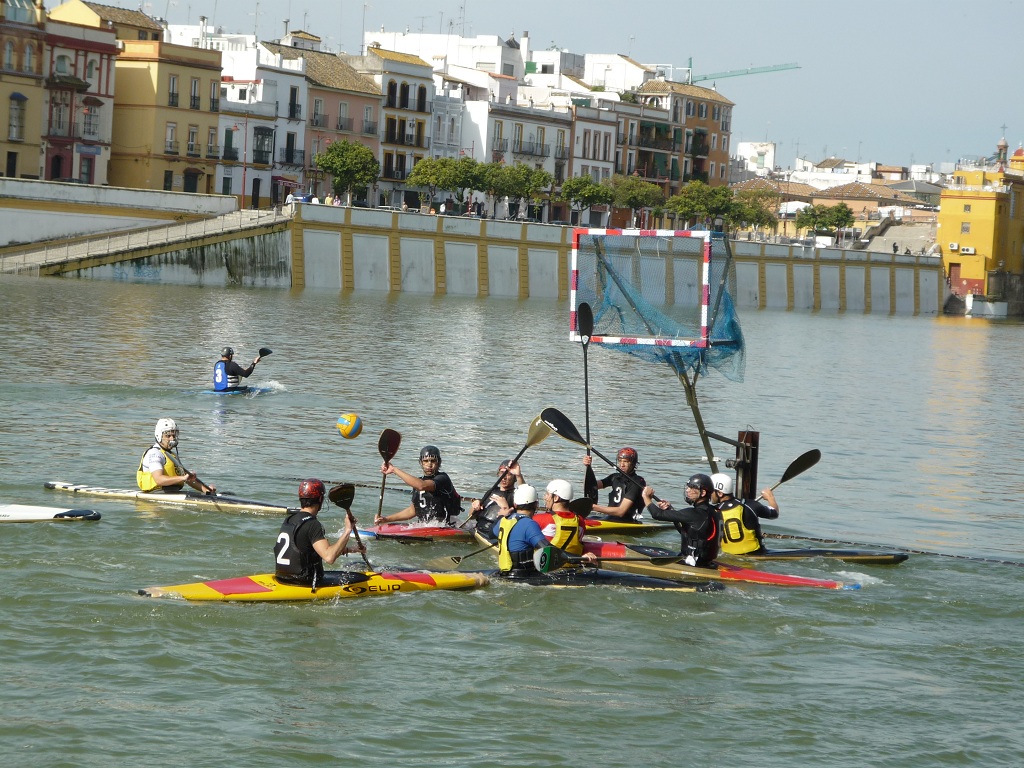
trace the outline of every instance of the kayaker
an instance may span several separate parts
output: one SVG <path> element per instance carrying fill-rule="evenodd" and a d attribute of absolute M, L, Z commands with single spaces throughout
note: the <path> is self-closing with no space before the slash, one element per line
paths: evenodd
<path fill-rule="evenodd" d="M 343 530 L 338 540 L 332 544 L 328 541 L 323 525 L 318 518 L 326 491 L 324 483 L 318 479 L 312 478 L 302 482 L 298 490 L 300 509 L 291 512 L 282 525 L 274 547 L 275 561 L 275 578 L 282 583 L 315 587 L 332 584 L 331 572 L 325 574 L 323 563 L 333 564 L 341 554 L 365 551 L 361 546 L 349 548 L 348 541 L 353 532 L 351 515 L 346 515 Z"/>
<path fill-rule="evenodd" d="M 176 451 L 178 443 L 179 431 L 175 422 L 168 418 L 160 418 L 155 426 L 154 433 L 156 441 L 145 453 L 137 470 L 137 485 L 143 491 L 180 492 L 186 484 L 202 493 L 210 495 L 216 492 L 215 486 L 202 482 L 195 473 L 187 470 L 182 466 Z"/>
<path fill-rule="evenodd" d="M 547 484 L 545 496 L 547 508 L 553 521 L 543 529 L 543 533 L 550 543 L 570 555 L 582 556 L 588 563 L 594 559 L 592 555 L 583 555 L 583 543 L 582 539 L 584 527 L 583 518 L 571 510 L 569 506 L 573 493 L 572 483 L 563 479 L 554 479 Z"/>
<path fill-rule="evenodd" d="M 692 509 L 676 509 L 666 501 L 654 501 L 654 489 L 647 485 L 641 493 L 647 508 L 653 518 L 673 522 L 681 537 L 681 552 L 687 565 L 694 566 L 711 567 L 718 554 L 719 544 L 719 528 L 717 512 L 711 502 L 713 487 L 711 478 L 707 474 L 699 473 L 690 477 L 686 484 L 685 496 Z"/>
<path fill-rule="evenodd" d="M 390 462 L 383 462 L 381 472 L 386 475 L 394 475 L 413 488 L 412 504 L 400 511 L 387 516 L 376 515 L 374 521 L 376 525 L 398 522 L 416 517 L 420 522 L 447 525 L 451 525 L 453 521 L 461 512 L 461 499 L 450 478 L 445 472 L 440 471 L 441 457 L 439 449 L 433 445 L 426 445 L 420 451 L 420 463 L 423 475 L 418 478 L 398 468 Z"/>
<path fill-rule="evenodd" d="M 514 508 L 504 508 L 500 517 L 493 524 L 491 533 L 498 541 L 498 565 L 502 574 L 513 577 L 538 574 L 533 559 L 534 551 L 548 545 L 548 541 L 537 522 L 531 518 L 537 508 L 537 490 L 531 485 L 520 485 L 513 491 L 513 500 Z"/>
<path fill-rule="evenodd" d="M 232 347 L 226 346 L 221 349 L 221 359 L 214 365 L 213 376 L 214 390 L 219 392 L 242 389 L 241 379 L 247 377 L 253 373 L 255 367 L 262 359 L 258 355 L 246 369 L 233 361 L 234 351 Z"/>
<path fill-rule="evenodd" d="M 524 485 L 525 481 L 519 463 L 509 460 L 501 462 L 497 471 L 498 485 L 490 491 L 486 499 L 474 499 L 471 504 L 471 517 L 476 518 L 476 526 L 478 530 L 489 533 L 497 519 L 506 515 L 515 507 L 514 494 L 517 487 Z"/>
<path fill-rule="evenodd" d="M 761 495 L 768 503 L 764 504 L 756 500 L 739 500 L 733 495 L 734 485 L 732 477 L 724 473 L 711 474 L 713 488 L 712 501 L 718 509 L 722 523 L 721 552 L 728 554 L 759 554 L 765 551 L 759 518 L 776 519 L 780 516 L 777 503 L 770 487 L 764 489 Z"/>
<path fill-rule="evenodd" d="M 626 446 L 620 449 L 616 457 L 617 472 L 597 481 L 597 489 L 610 488 L 607 505 L 594 504 L 591 512 L 632 522 L 641 522 L 644 506 L 642 499 L 642 490 L 646 483 L 644 478 L 636 474 L 636 468 L 638 464 L 638 453 L 634 448 Z M 583 465 L 590 467 L 592 462 L 592 455 L 583 457 Z"/>

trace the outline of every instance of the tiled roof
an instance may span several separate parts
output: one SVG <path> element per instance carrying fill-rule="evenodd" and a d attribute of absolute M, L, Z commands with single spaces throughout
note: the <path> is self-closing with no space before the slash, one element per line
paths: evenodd
<path fill-rule="evenodd" d="M 419 65 L 430 68 L 429 64 L 421 58 L 415 55 L 392 51 L 378 47 L 370 46 L 365 53 L 369 54 L 373 54 L 385 60 L 409 64 Z"/>
<path fill-rule="evenodd" d="M 831 157 L 816 163 L 814 167 L 821 169 L 837 168 L 844 167 L 847 163 L 846 159 Z"/>
<path fill-rule="evenodd" d="M 321 38 L 317 36 L 307 32 L 300 30 L 296 30 L 289 33 L 291 37 L 312 41 L 321 41 Z"/>
<path fill-rule="evenodd" d="M 656 94 L 673 93 L 711 101 L 730 106 L 735 104 L 714 90 L 694 85 L 665 80 L 654 79 L 646 81 L 638 90 L 640 94 Z"/>
<path fill-rule="evenodd" d="M 380 95 L 380 89 L 373 80 L 360 74 L 353 68 L 334 54 L 286 46 L 274 43 L 264 42 L 263 46 L 273 53 L 281 55 L 285 59 L 304 59 L 306 63 L 306 77 L 312 83 L 325 87 L 376 95 Z"/>
<path fill-rule="evenodd" d="M 860 182 L 854 182 L 847 184 L 833 187 L 817 192 L 815 196 L 821 198 L 837 198 L 861 200 L 873 200 L 881 202 L 902 202 L 912 204 L 919 204 L 920 200 L 883 184 L 867 184 Z"/>
<path fill-rule="evenodd" d="M 157 31 L 163 30 L 162 26 L 152 18 L 140 11 L 126 9 L 90 2 L 84 2 L 85 6 L 100 16 L 101 20 Z"/>
<path fill-rule="evenodd" d="M 804 198 L 808 200 L 819 193 L 817 189 L 807 184 L 758 177 L 734 184 L 729 186 L 734 192 L 745 191 L 769 191 L 793 199 Z"/>

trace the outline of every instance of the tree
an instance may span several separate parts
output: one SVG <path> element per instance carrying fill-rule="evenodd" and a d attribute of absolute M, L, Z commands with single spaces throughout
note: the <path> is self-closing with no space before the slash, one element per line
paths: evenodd
<path fill-rule="evenodd" d="M 856 219 L 852 211 L 844 202 L 834 206 L 821 205 L 807 206 L 798 213 L 795 222 L 798 229 L 805 229 L 811 232 L 823 232 L 837 235 L 840 229 L 852 226 Z"/>
<path fill-rule="evenodd" d="M 607 205 L 612 203 L 614 199 L 614 192 L 610 187 L 599 184 L 588 175 L 572 177 L 563 182 L 558 199 L 569 202 L 572 207 L 580 214 L 584 209 L 603 204 Z"/>
<path fill-rule="evenodd" d="M 631 209 L 634 221 L 639 208 L 655 208 L 661 206 L 665 203 L 664 194 L 659 186 L 642 180 L 637 176 L 627 176 L 615 174 L 610 180 L 604 181 L 613 191 L 613 206 Z"/>
<path fill-rule="evenodd" d="M 521 200 L 528 199 L 540 203 L 542 192 L 553 184 L 553 176 L 546 171 L 532 167 L 526 164 L 518 163 L 511 166 L 505 166 L 504 172 L 505 176 L 504 180 L 509 198 L 521 204 Z"/>
<path fill-rule="evenodd" d="M 407 185 L 418 187 L 426 189 L 418 194 L 422 205 L 429 204 L 434 198 L 438 189 L 444 189 L 447 182 L 446 170 L 442 163 L 442 159 L 432 158 L 424 158 L 416 163 L 406 179 Z"/>
<path fill-rule="evenodd" d="M 778 227 L 778 218 L 777 214 L 780 197 L 778 193 L 767 189 L 760 190 L 743 190 L 735 194 L 733 208 L 729 217 L 729 223 L 733 226 L 748 226 L 755 229 L 761 227 L 776 231 Z"/>
<path fill-rule="evenodd" d="M 482 181 L 481 164 L 474 159 L 467 156 L 453 162 L 451 183 L 456 194 L 456 198 L 461 207 L 468 204 L 466 192 L 471 196 L 472 192 L 483 187 Z"/>
<path fill-rule="evenodd" d="M 352 191 L 365 189 L 376 182 L 380 173 L 380 166 L 371 149 L 361 143 L 343 140 L 332 142 L 325 151 L 314 156 L 314 162 L 317 167 L 333 176 L 332 187 L 336 196 L 345 193 L 347 203 L 351 204 Z"/>
<path fill-rule="evenodd" d="M 691 181 L 665 203 L 665 207 L 687 222 L 704 223 L 710 224 L 717 217 L 732 221 L 735 214 L 735 198 L 728 186 L 712 187 L 700 181 Z"/>

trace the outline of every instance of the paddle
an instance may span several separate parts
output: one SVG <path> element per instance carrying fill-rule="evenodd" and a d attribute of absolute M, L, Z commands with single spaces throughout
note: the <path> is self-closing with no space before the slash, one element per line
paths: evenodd
<path fill-rule="evenodd" d="M 401 435 L 397 431 L 390 429 L 384 429 L 381 434 L 378 441 L 378 451 L 385 464 L 390 463 L 391 459 L 395 456 L 400 446 L 401 440 Z M 386 480 L 387 475 L 382 473 L 378 511 L 375 519 L 380 517 L 382 510 Z"/>
<path fill-rule="evenodd" d="M 355 519 L 351 512 L 350 507 L 355 495 L 355 488 L 353 484 L 349 483 L 342 483 L 331 488 L 328 494 L 330 501 L 344 510 L 353 530 L 360 553 L 366 565 L 370 570 L 374 570 L 368 559 L 362 544 Z"/>
<path fill-rule="evenodd" d="M 593 331 L 594 320 L 591 306 L 586 302 L 582 302 L 577 309 L 577 320 L 578 332 L 581 338 L 583 352 L 586 442 L 590 443 L 588 360 L 587 352 Z M 596 476 L 591 465 L 588 464 L 586 469 L 582 494 L 596 502 L 598 498 L 598 489 Z M 588 444 L 587 455 L 590 456 L 591 452 Z"/>
<path fill-rule="evenodd" d="M 272 354 L 272 350 L 265 347 L 261 347 L 258 351 L 259 357 L 265 357 Z"/>
<path fill-rule="evenodd" d="M 544 573 L 559 569 L 567 563 L 596 566 L 580 557 L 566 553 L 558 547 L 553 545 L 549 545 L 535 550 L 534 555 L 534 565 L 539 572 Z M 680 554 L 664 557 L 618 557 L 598 558 L 597 562 L 607 561 L 612 562 L 648 562 L 654 565 L 668 565 L 676 563 L 683 559 L 684 555 Z"/>
<path fill-rule="evenodd" d="M 485 547 L 470 553 L 464 556 L 448 556 L 436 558 L 427 561 L 425 565 L 428 570 L 443 570 L 459 564 L 463 561 L 478 554 L 495 548 L 495 544 L 490 544 Z"/>
<path fill-rule="evenodd" d="M 176 447 L 172 451 L 177 464 L 186 474 L 193 474 L 197 482 L 207 487 L 212 487 L 203 481 L 195 475 L 189 469 L 185 467 L 178 454 Z M 228 495 L 232 495 L 223 492 L 219 493 L 215 492 L 203 493 L 201 494 L 207 496 Z"/>
<path fill-rule="evenodd" d="M 821 453 L 819 449 L 811 449 L 795 459 L 787 468 L 778 482 L 771 486 L 772 491 L 779 486 L 801 474 L 815 465 L 820 461 Z M 758 496 L 756 500 L 763 498 L 763 494 Z"/>
<path fill-rule="evenodd" d="M 482 503 L 498 488 L 501 482 L 510 471 L 510 467 L 518 462 L 528 448 L 535 446 L 547 438 L 551 431 L 547 424 L 543 421 L 541 416 L 537 416 L 530 424 L 526 443 L 516 456 L 512 459 L 485 494 L 480 497 Z M 464 527 L 472 518 L 471 516 L 458 527 Z"/>
<path fill-rule="evenodd" d="M 596 455 L 609 465 L 615 467 L 615 463 L 606 457 L 584 439 L 570 420 L 560 411 L 554 408 L 546 408 L 542 411 L 541 418 L 550 429 L 564 439 L 586 446 Z M 642 483 L 631 475 L 623 475 L 638 487 L 643 488 Z M 661 501 L 657 496 L 653 496 L 654 501 Z"/>

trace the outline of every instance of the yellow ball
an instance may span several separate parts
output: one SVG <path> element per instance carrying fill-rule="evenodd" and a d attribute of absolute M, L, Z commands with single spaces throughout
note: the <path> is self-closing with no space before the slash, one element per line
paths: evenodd
<path fill-rule="evenodd" d="M 337 427 L 341 435 L 347 439 L 353 439 L 361 433 L 362 427 L 362 423 L 360 418 L 357 414 L 351 413 L 347 413 L 339 416 L 337 420 Z"/>

